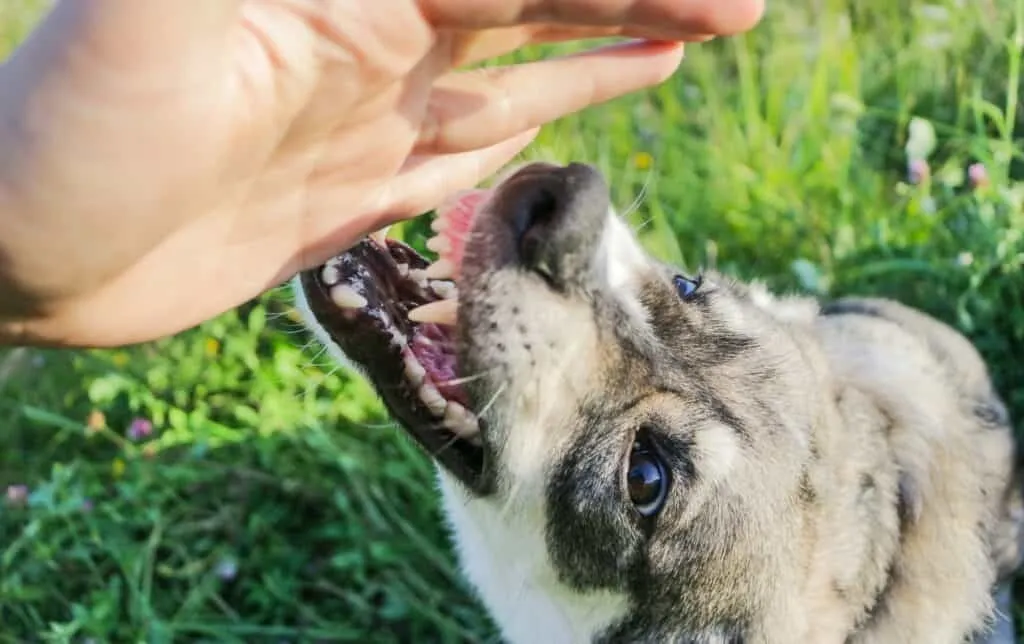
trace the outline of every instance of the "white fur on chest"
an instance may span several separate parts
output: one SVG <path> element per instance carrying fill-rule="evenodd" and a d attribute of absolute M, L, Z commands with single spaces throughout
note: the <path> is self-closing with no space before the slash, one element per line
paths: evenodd
<path fill-rule="evenodd" d="M 558 582 L 546 550 L 544 517 L 541 508 L 526 508 L 500 504 L 490 499 L 472 499 L 450 475 L 440 469 L 438 475 L 444 510 L 449 522 L 463 574 L 475 588 L 480 598 L 501 630 L 503 639 L 510 644 L 585 644 L 626 613 L 627 603 L 624 597 L 605 592 L 580 594 Z"/>

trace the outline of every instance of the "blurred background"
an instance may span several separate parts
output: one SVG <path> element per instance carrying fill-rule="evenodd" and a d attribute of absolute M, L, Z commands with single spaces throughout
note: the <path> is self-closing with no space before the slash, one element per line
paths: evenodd
<path fill-rule="evenodd" d="M 453 565 L 425 456 L 395 430 L 370 388 L 333 367 L 298 324 L 283 288 L 175 338 L 126 350 L 59 352 L 17 348 L 0 351 L 0 636 L 0 642 L 497 642 L 492 628 Z M 829 297 L 853 292 L 894 296 L 943 318 L 967 333 L 986 355 L 1020 429 L 1024 420 L 1024 160 L 1022 154 L 1021 60 L 1024 55 L 1024 0 L 858 0 L 770 1 L 765 21 L 749 35 L 689 47 L 683 69 L 664 86 L 581 113 L 545 129 L 528 157 L 595 162 L 611 176 L 616 200 L 654 253 L 689 267 L 710 265 L 743 277 L 760 277 L 777 288 Z M 45 8 L 39 0 L 0 0 L 0 59 L 18 44 Z M 399 226 L 395 233 L 421 249 L 429 219 Z"/>

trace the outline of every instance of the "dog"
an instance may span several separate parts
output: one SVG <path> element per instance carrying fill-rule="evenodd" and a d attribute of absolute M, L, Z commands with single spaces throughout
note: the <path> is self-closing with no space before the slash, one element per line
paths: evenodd
<path fill-rule="evenodd" d="M 979 354 L 955 329 L 897 301 L 849 297 L 826 303 L 798 295 L 783 296 L 713 271 L 693 275 L 648 255 L 612 207 L 606 178 L 590 164 L 529 163 L 486 190 L 470 191 L 439 210 L 430 246 L 441 258 L 433 263 L 396 239 L 369 238 L 295 280 L 296 305 L 310 330 L 335 358 L 368 378 L 397 422 L 437 463 L 438 486 L 461 568 L 507 640 L 513 644 L 611 642 L 875 644 L 1013 642 L 1008 587 L 1021 561 L 1024 502 L 1012 422 Z"/>

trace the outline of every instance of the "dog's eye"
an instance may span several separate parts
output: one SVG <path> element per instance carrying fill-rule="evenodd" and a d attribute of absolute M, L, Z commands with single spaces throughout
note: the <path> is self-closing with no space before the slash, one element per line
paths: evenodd
<path fill-rule="evenodd" d="M 653 516 L 659 512 L 666 498 L 669 484 L 667 472 L 661 460 L 655 450 L 650 447 L 643 438 L 639 438 L 634 443 L 630 456 L 626 476 L 626 484 L 630 500 L 641 514 L 646 517 Z"/>
<path fill-rule="evenodd" d="M 674 283 L 680 297 L 684 300 L 688 300 L 698 291 L 702 284 L 702 276 L 698 275 L 695 279 L 681 275 L 674 276 Z"/>

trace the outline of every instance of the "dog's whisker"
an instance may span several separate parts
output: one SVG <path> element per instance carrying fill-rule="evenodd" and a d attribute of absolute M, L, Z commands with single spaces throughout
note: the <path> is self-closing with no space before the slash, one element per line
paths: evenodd
<path fill-rule="evenodd" d="M 472 375 L 453 378 L 451 379 L 434 381 L 435 383 L 444 386 L 452 386 L 461 385 L 476 381 L 488 375 L 494 371 L 493 367 L 492 369 L 483 371 Z"/>
<path fill-rule="evenodd" d="M 653 222 L 653 217 L 648 217 L 637 224 L 633 229 L 633 233 L 640 233 L 645 228 Z"/>
<path fill-rule="evenodd" d="M 651 167 L 646 170 L 643 183 L 640 189 L 630 205 L 625 209 L 621 215 L 623 220 L 627 220 L 633 213 L 638 211 L 646 198 L 652 183 L 655 179 L 654 165 L 653 161 Z M 633 228 L 633 232 L 637 233 L 653 219 L 653 217 L 649 217 L 638 225 Z"/>
<path fill-rule="evenodd" d="M 450 449 L 462 439 L 458 435 L 453 435 L 440 446 L 429 453 L 432 458 L 440 458 L 446 451 Z M 439 431 L 443 429 L 448 429 L 439 423 L 430 428 L 433 431 Z"/>
<path fill-rule="evenodd" d="M 473 411 L 478 418 L 484 418 L 498 399 L 504 392 L 507 387 L 507 383 L 504 383 L 496 389 L 488 401 L 479 411 Z"/>

